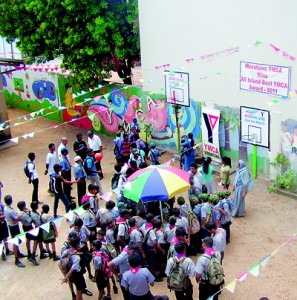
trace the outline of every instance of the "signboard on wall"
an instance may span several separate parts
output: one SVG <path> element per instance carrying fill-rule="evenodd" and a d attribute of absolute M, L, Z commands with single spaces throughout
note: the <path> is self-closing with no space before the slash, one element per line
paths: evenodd
<path fill-rule="evenodd" d="M 202 107 L 202 134 L 203 148 L 204 156 L 208 156 L 212 158 L 213 160 L 217 161 L 221 161 L 220 157 L 219 140 L 219 126 L 220 114 L 220 110 L 213 109 L 205 107 Z"/>
<path fill-rule="evenodd" d="M 241 141 L 262 147 L 269 148 L 270 123 L 270 112 L 266 110 L 259 109 L 242 106 L 240 108 L 240 118 L 241 122 L 240 131 L 240 135 Z"/>
<path fill-rule="evenodd" d="M 182 106 L 190 106 L 189 80 L 189 73 L 165 71 L 165 83 L 166 99 L 167 103 L 170 103 Z"/>
<path fill-rule="evenodd" d="M 288 98 L 290 89 L 290 77 L 291 69 L 288 67 L 279 66 L 254 63 L 241 61 L 240 64 L 240 89 L 243 90 L 268 94 L 285 98 Z"/>

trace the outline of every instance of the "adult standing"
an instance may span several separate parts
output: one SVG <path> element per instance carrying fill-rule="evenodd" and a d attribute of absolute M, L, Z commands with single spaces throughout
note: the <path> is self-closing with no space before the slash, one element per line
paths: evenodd
<path fill-rule="evenodd" d="M 238 168 L 234 181 L 233 185 L 234 197 L 234 207 L 232 211 L 232 216 L 235 217 L 244 217 L 245 215 L 245 198 L 247 194 L 248 190 L 248 185 L 250 181 L 250 175 L 246 168 L 246 164 L 243 160 L 239 160 L 238 164 Z"/>
<path fill-rule="evenodd" d="M 228 190 L 231 181 L 230 177 L 231 165 L 231 160 L 230 158 L 226 156 L 222 156 L 221 159 L 222 167 L 221 165 L 220 174 L 220 180 L 223 190 Z"/>
<path fill-rule="evenodd" d="M 59 146 L 58 147 L 58 160 L 59 158 L 59 161 L 62 156 L 61 150 L 64 148 L 66 148 L 68 151 L 69 152 L 68 148 L 67 147 L 68 141 L 66 137 L 62 137 L 61 140 L 61 142 Z M 69 160 L 69 153 L 67 156 Z"/>
<path fill-rule="evenodd" d="M 82 159 L 80 156 L 76 156 L 74 159 L 75 164 L 74 165 L 74 170 L 73 168 L 75 180 L 78 181 L 77 184 L 77 193 L 79 207 L 81 205 L 81 201 L 82 197 L 86 194 L 86 181 L 87 175 L 82 164 Z"/>
<path fill-rule="evenodd" d="M 202 167 L 198 170 L 202 173 L 202 184 L 204 184 L 206 186 L 208 195 L 209 194 L 214 194 L 216 193 L 216 189 L 212 174 L 214 169 L 212 165 L 211 166 L 212 159 L 209 157 L 207 157 L 203 159 Z"/>
<path fill-rule="evenodd" d="M 79 132 L 76 136 L 77 139 L 76 140 L 73 145 L 73 149 L 77 156 L 80 156 L 82 159 L 83 161 L 86 157 L 86 151 L 88 147 L 87 146 L 86 142 L 82 140 L 82 134 L 80 133 Z"/>
<path fill-rule="evenodd" d="M 28 183 L 33 185 L 32 200 L 32 202 L 38 202 L 40 203 L 38 199 L 38 195 L 39 181 L 38 174 L 37 174 L 35 166 L 34 161 L 36 157 L 35 153 L 31 152 L 28 155 L 29 160 L 27 163 L 28 170 L 29 174 L 29 179 Z"/>
<path fill-rule="evenodd" d="M 191 164 L 195 163 L 195 152 L 193 148 L 194 144 L 193 136 L 192 133 L 189 133 L 188 136 L 184 136 L 181 141 L 182 150 L 181 151 L 182 158 L 184 166 L 184 170 L 188 172 L 190 169 Z"/>
<path fill-rule="evenodd" d="M 89 177 L 91 184 L 96 184 L 99 188 L 99 192 L 101 196 L 103 194 L 101 185 L 98 173 L 101 172 L 96 169 L 96 167 L 94 157 L 94 153 L 93 149 L 87 149 L 86 153 L 87 153 L 84 166 L 85 166 L 85 170 L 87 174 Z"/>
<path fill-rule="evenodd" d="M 198 171 L 198 165 L 195 163 L 194 163 L 190 165 L 190 171 L 187 172 L 190 174 L 190 181 L 191 187 L 189 191 L 189 194 L 193 194 L 197 196 L 201 194 L 202 192 L 202 175 L 200 171 Z"/>
<path fill-rule="evenodd" d="M 53 191 L 51 191 L 50 184 L 51 176 L 54 172 L 53 166 L 55 165 L 57 160 L 57 156 L 55 150 L 55 145 L 52 143 L 50 143 L 48 147 L 49 148 L 49 152 L 47 153 L 46 160 L 46 168 L 44 174 L 47 175 L 48 173 L 49 177 L 49 187 L 48 191 L 49 193 L 53 193 Z"/>
<path fill-rule="evenodd" d="M 89 131 L 88 132 L 88 142 L 89 148 L 93 149 L 95 155 L 97 153 L 102 153 L 102 144 L 101 140 L 99 136 L 94 134 L 95 133 L 91 130 Z M 99 161 L 96 162 L 96 167 L 97 171 L 101 171 L 97 173 L 100 175 L 100 179 L 103 179 L 103 174 L 101 164 L 101 162 Z"/>
<path fill-rule="evenodd" d="M 63 148 L 61 151 L 62 156 L 59 160 L 59 163 L 62 169 L 61 172 L 62 177 L 67 181 L 71 181 L 71 165 L 67 156 L 68 154 L 68 150 L 67 148 Z M 64 192 L 67 197 L 69 202 L 71 202 L 72 198 L 73 199 L 75 198 L 71 196 L 71 185 L 69 184 L 65 184 L 63 181 L 63 188 Z"/>

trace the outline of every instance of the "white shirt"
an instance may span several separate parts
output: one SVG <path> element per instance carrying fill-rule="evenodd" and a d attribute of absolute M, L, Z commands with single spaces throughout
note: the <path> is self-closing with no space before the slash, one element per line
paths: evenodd
<path fill-rule="evenodd" d="M 59 160 L 63 157 L 61 153 L 61 151 L 64 147 L 65 148 L 68 150 L 69 153 L 69 149 L 66 147 L 68 146 L 66 146 L 62 143 L 60 143 L 60 144 L 57 151 L 58 152 L 58 156 Z M 69 154 L 67 154 L 68 160 L 69 158 Z"/>
<path fill-rule="evenodd" d="M 28 167 L 29 173 L 33 173 L 32 174 L 30 179 L 31 181 L 38 178 L 38 175 L 36 171 L 35 165 L 34 163 L 30 161 L 30 163 L 28 163 Z"/>
<path fill-rule="evenodd" d="M 48 164 L 48 174 L 51 175 L 54 173 L 53 167 L 56 162 L 57 159 L 56 152 L 53 153 L 49 152 L 48 154 L 47 152 L 46 160 L 46 164 Z"/>
<path fill-rule="evenodd" d="M 91 149 L 93 149 L 93 151 L 99 151 L 102 146 L 102 143 L 100 137 L 94 134 L 92 140 L 89 136 L 88 139 L 88 144 Z"/>

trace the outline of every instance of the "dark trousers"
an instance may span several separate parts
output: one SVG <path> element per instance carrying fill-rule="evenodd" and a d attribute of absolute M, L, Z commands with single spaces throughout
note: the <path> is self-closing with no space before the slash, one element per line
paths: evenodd
<path fill-rule="evenodd" d="M 32 181 L 33 189 L 32 198 L 32 202 L 37 202 L 39 201 L 38 196 L 38 195 L 39 179 L 37 178 Z"/>
<path fill-rule="evenodd" d="M 230 229 L 231 221 L 228 222 L 224 224 L 222 224 L 222 228 L 225 229 L 226 233 L 226 242 L 229 243 L 230 243 Z"/>
<path fill-rule="evenodd" d="M 80 207 L 81 205 L 81 201 L 82 197 L 86 194 L 86 181 L 84 180 L 77 183 L 77 191 L 78 203 Z"/>
<path fill-rule="evenodd" d="M 130 300 L 130 292 L 129 291 L 125 291 L 127 290 L 122 286 L 120 286 L 122 291 L 123 297 L 124 300 Z"/>
<path fill-rule="evenodd" d="M 208 282 L 210 281 L 203 281 L 203 283 L 199 284 L 199 300 L 206 300 L 210 297 L 216 293 L 220 290 L 220 285 L 212 285 Z M 218 296 L 219 296 L 218 294 L 213 297 L 213 300 L 218 300 Z"/>
<path fill-rule="evenodd" d="M 66 193 L 60 192 L 62 193 L 55 193 L 54 198 L 54 217 L 58 216 L 57 215 L 57 211 L 60 198 L 61 200 L 65 206 L 65 209 L 67 213 L 70 209 L 69 208 L 69 204 L 70 202 L 65 194 Z"/>
<path fill-rule="evenodd" d="M 71 184 L 67 184 L 63 183 L 63 189 L 66 196 L 69 201 L 71 201 Z M 63 176 L 65 180 L 70 181 L 71 181 L 71 170 L 67 171 L 65 171 L 63 172 L 64 176 Z"/>
<path fill-rule="evenodd" d="M 190 237 L 190 254 L 195 256 L 199 253 L 203 252 L 202 249 L 202 238 L 201 231 L 199 231 L 199 232 L 195 234 L 191 234 Z"/>
<path fill-rule="evenodd" d="M 175 291 L 176 300 L 193 300 L 193 286 L 189 278 L 189 286 L 185 289 L 182 291 Z"/>

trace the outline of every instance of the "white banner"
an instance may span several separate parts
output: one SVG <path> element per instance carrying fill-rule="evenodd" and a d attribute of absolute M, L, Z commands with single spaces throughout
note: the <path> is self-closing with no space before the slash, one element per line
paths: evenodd
<path fill-rule="evenodd" d="M 211 109 L 206 107 L 202 107 L 202 138 L 203 144 L 204 156 L 208 156 L 212 158 L 213 160 L 221 162 L 220 154 L 219 143 L 219 129 L 220 111 L 215 109 Z"/>
<path fill-rule="evenodd" d="M 290 68 L 288 67 L 260 64 L 240 61 L 240 89 L 255 92 L 263 93 L 281 97 L 286 98 L 288 97 L 290 89 Z"/>

